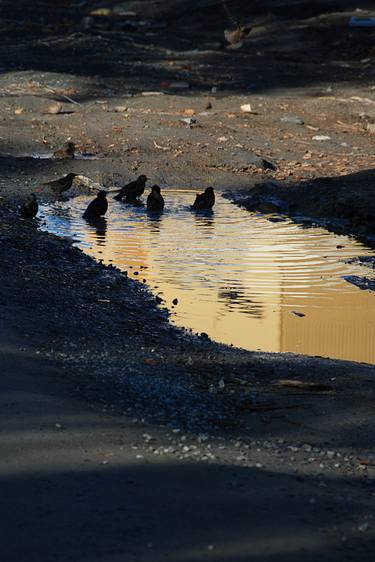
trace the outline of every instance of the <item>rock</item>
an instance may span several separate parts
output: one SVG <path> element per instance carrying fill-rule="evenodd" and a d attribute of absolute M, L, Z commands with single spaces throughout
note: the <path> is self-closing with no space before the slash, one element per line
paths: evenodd
<path fill-rule="evenodd" d="M 276 204 L 271 201 L 263 201 L 258 204 L 257 209 L 259 211 L 265 214 L 269 214 L 276 213 L 280 212 L 280 205 Z"/>
<path fill-rule="evenodd" d="M 286 123 L 300 125 L 304 125 L 304 120 L 296 116 L 286 115 L 288 116 L 281 117 L 280 121 Z"/>
<path fill-rule="evenodd" d="M 188 117 L 186 118 L 184 118 L 180 119 L 180 121 L 190 126 L 197 124 L 197 120 L 196 118 Z"/>
<path fill-rule="evenodd" d="M 250 104 L 244 104 L 242 105 L 241 106 L 241 111 L 245 113 L 252 113 L 252 109 Z"/>
<path fill-rule="evenodd" d="M 47 114 L 56 115 L 60 113 L 62 113 L 63 109 L 62 103 L 56 102 L 50 105 L 49 105 L 46 111 Z"/>
<path fill-rule="evenodd" d="M 114 107 L 113 107 L 112 111 L 115 112 L 122 113 L 127 111 L 128 109 L 128 107 L 126 106 L 116 106 Z"/>
<path fill-rule="evenodd" d="M 261 161 L 261 165 L 264 170 L 270 170 L 275 171 L 276 169 L 276 168 L 275 164 L 263 158 L 261 158 L 260 161 Z"/>
<path fill-rule="evenodd" d="M 331 137 L 327 135 L 316 135 L 312 137 L 312 140 L 321 141 L 321 142 L 331 140 Z"/>

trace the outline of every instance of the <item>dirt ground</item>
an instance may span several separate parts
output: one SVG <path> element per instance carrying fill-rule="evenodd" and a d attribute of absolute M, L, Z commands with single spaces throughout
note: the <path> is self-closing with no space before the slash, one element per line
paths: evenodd
<path fill-rule="evenodd" d="M 281 354 L 252 353 L 219 345 L 202 336 L 175 329 L 168 322 L 168 315 L 145 287 L 112 268 L 104 268 L 64 241 L 38 231 L 36 221 L 20 220 L 16 207 L 31 190 L 46 202 L 52 195 L 41 183 L 74 171 L 107 186 L 119 185 L 143 172 L 164 188 L 213 186 L 247 208 L 325 219 L 330 227 L 372 240 L 375 208 L 373 202 L 375 101 L 375 28 L 350 28 L 349 17 L 366 15 L 371 3 L 323 1 L 226 2 L 181 0 L 120 2 L 37 2 L 1 2 L 0 89 L 0 297 L 1 411 L 2 553 L 5 561 L 181 561 L 308 560 L 372 560 L 375 536 L 373 480 L 375 461 L 373 446 L 374 366 Z M 228 50 L 223 34 L 233 18 L 255 26 L 241 50 Z M 63 161 L 52 155 L 69 138 L 77 145 L 76 159 Z M 314 386 L 299 388 L 280 385 L 281 380 L 301 380 Z M 85 189 L 77 182 L 74 193 Z"/>

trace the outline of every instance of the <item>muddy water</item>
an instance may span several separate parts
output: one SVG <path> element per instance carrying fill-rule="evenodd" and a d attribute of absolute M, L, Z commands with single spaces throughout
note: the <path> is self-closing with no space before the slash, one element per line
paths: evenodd
<path fill-rule="evenodd" d="M 42 210 L 43 229 L 59 235 L 73 238 L 76 244 L 89 254 L 127 271 L 129 276 L 147 283 L 165 302 L 172 312 L 172 323 L 190 328 L 195 332 L 205 332 L 216 340 L 249 349 L 279 352 L 292 352 L 375 363 L 375 296 L 346 282 L 342 276 L 368 273 L 363 267 L 344 263 L 349 258 L 360 255 L 371 255 L 375 252 L 348 237 L 333 235 L 320 228 L 304 228 L 289 221 L 271 222 L 261 215 L 249 214 L 218 195 L 214 214 L 198 215 L 190 211 L 189 205 L 194 198 L 194 191 L 169 191 L 165 193 L 166 209 L 161 216 L 149 215 L 144 207 L 135 207 L 112 201 L 106 218 L 89 225 L 81 216 L 92 197 L 80 197 Z M 178 299 L 176 307 L 171 302 Z"/>

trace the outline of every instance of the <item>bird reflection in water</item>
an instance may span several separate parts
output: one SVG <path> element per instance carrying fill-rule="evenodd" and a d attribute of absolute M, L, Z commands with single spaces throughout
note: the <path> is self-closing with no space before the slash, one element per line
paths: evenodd
<path fill-rule="evenodd" d="M 193 212 L 197 229 L 208 234 L 212 235 L 214 231 L 215 221 L 214 211 L 210 209 L 206 210 L 201 210 Z"/>
<path fill-rule="evenodd" d="M 155 212 L 148 210 L 147 211 L 147 224 L 149 228 L 150 231 L 155 234 L 159 234 L 160 232 L 161 222 L 162 224 L 163 211 Z"/>
<path fill-rule="evenodd" d="M 225 308 L 231 311 L 236 310 L 243 314 L 246 314 L 258 319 L 262 318 L 264 314 L 264 308 L 263 304 L 259 299 L 259 297 L 247 292 L 245 287 L 242 287 L 238 280 L 235 287 L 220 287 L 218 293 L 218 300 L 224 304 Z"/>
<path fill-rule="evenodd" d="M 107 225 L 107 219 L 104 217 L 92 217 L 90 218 L 88 217 L 84 219 L 90 227 L 95 230 L 95 236 L 98 246 L 105 246 L 106 241 Z"/>

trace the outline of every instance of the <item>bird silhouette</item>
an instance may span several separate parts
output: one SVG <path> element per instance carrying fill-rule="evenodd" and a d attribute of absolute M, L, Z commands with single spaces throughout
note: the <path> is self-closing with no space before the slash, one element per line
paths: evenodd
<path fill-rule="evenodd" d="M 63 159 L 73 159 L 75 155 L 75 145 L 72 141 L 68 141 L 64 143 L 64 144 L 60 149 L 56 150 L 53 154 L 56 158 Z"/>
<path fill-rule="evenodd" d="M 34 193 L 31 193 L 27 198 L 23 205 L 21 206 L 20 211 L 19 211 L 22 218 L 33 218 L 37 215 L 38 211 L 38 202 Z"/>
<path fill-rule="evenodd" d="M 121 188 L 119 193 L 113 198 L 121 202 L 124 196 L 127 202 L 132 202 L 143 194 L 145 189 L 145 185 L 148 178 L 144 175 L 140 175 L 136 180 L 131 182 L 127 184 Z"/>
<path fill-rule="evenodd" d="M 56 180 L 53 180 L 49 182 L 47 182 L 43 184 L 51 189 L 54 194 L 60 195 L 64 192 L 71 188 L 74 178 L 78 175 L 74 173 L 70 173 L 65 176 Z"/>
<path fill-rule="evenodd" d="M 155 185 L 151 187 L 151 191 L 147 198 L 147 208 L 149 211 L 156 212 L 160 212 L 163 210 L 164 206 L 164 199 L 162 195 L 161 194 L 159 185 Z"/>
<path fill-rule="evenodd" d="M 98 192 L 98 193 L 96 198 L 90 202 L 86 210 L 83 215 L 84 218 L 98 218 L 106 213 L 108 206 L 108 202 L 106 198 L 107 193 L 104 189 Z"/>
<path fill-rule="evenodd" d="M 215 196 L 214 192 L 213 187 L 209 187 L 205 189 L 204 193 L 198 194 L 197 193 L 196 198 L 192 206 L 193 210 L 211 210 L 215 203 Z"/>

